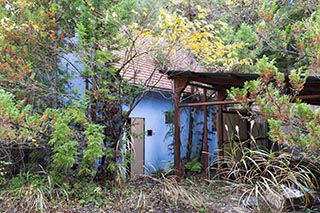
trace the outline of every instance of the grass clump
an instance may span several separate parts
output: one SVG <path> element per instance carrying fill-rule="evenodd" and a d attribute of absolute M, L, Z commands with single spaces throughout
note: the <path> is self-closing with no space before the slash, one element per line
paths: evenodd
<path fill-rule="evenodd" d="M 313 192 L 319 191 L 319 176 L 320 172 L 319 167 L 319 161 L 316 161 L 304 158 L 297 160 L 293 154 L 282 149 L 275 151 L 263 149 L 257 145 L 255 141 L 246 142 L 232 143 L 230 151 L 224 159 L 222 164 L 223 168 L 220 172 L 220 176 L 235 183 L 243 186 L 242 202 L 245 206 L 250 199 L 255 198 L 254 204 L 247 205 L 258 210 L 265 209 L 279 212 L 286 211 L 290 208 L 292 209 L 303 208 L 312 205 L 315 199 Z M 249 149 L 247 144 L 250 144 Z"/>

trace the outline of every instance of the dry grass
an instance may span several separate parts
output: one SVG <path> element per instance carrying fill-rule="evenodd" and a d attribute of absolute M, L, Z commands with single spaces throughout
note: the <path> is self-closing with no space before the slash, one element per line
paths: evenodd
<path fill-rule="evenodd" d="M 128 184 L 117 196 L 117 205 L 112 205 L 113 201 L 107 208 L 107 211 L 118 212 L 228 212 L 235 208 L 242 209 L 238 206 L 239 202 L 240 196 L 235 189 L 228 184 L 213 181 L 209 182 L 198 176 L 185 179 L 180 183 L 178 183 L 172 178 L 163 176 L 159 178 L 144 176 Z"/>
<path fill-rule="evenodd" d="M 21 183 L 21 187 L 16 187 L 12 189 L 7 189 L 3 190 L 1 194 L 0 205 L 0 211 L 5 213 L 18 212 L 50 212 L 54 208 L 63 203 L 67 203 L 68 199 L 68 192 L 62 188 L 58 187 L 54 187 L 50 185 L 51 181 L 48 175 L 48 181 L 46 185 L 44 184 L 34 185 L 30 182 Z"/>
<path fill-rule="evenodd" d="M 144 176 L 132 181 L 130 181 L 121 186 L 116 186 L 111 183 L 107 183 L 103 186 L 92 183 L 81 183 L 80 185 L 67 188 L 47 185 L 48 181 L 41 183 L 42 179 L 35 179 L 22 183 L 20 178 L 20 185 L 13 188 L 8 188 L 3 191 L 0 202 L 0 211 L 3 212 L 231 212 L 235 209 L 239 212 L 248 212 L 248 210 L 239 207 L 240 194 L 234 185 L 222 182 L 203 180 L 202 176 L 195 176 L 185 179 L 179 184 L 173 178 L 162 176 L 159 178 Z"/>

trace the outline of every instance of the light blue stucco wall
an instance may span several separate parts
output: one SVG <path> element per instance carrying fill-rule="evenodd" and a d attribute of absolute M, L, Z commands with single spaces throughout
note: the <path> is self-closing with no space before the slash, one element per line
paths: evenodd
<path fill-rule="evenodd" d="M 193 137 L 192 142 L 193 144 L 192 149 L 191 158 L 198 158 L 200 154 L 202 158 L 204 153 L 201 153 L 203 148 L 203 130 L 204 118 L 203 107 L 195 107 L 194 113 L 193 115 L 194 119 L 193 124 Z M 212 116 L 218 110 L 213 106 L 207 106 L 207 124 L 208 134 L 209 156 L 209 165 L 217 161 L 218 146 L 217 143 L 217 134 L 213 127 L 213 122 L 215 122 Z M 186 156 L 188 139 L 190 116 L 189 116 L 191 108 L 182 108 L 181 111 L 182 116 L 181 117 L 181 156 L 182 158 Z"/>
<path fill-rule="evenodd" d="M 70 54 L 66 54 L 60 59 L 59 63 L 59 67 L 67 71 L 71 78 L 69 81 L 70 87 L 72 91 L 69 91 L 75 93 L 78 98 L 83 98 L 85 93 L 85 81 L 80 76 L 80 72 L 84 71 L 84 67 L 80 59 L 73 54 L 69 53 Z"/>
<path fill-rule="evenodd" d="M 173 162 L 173 156 L 168 147 L 173 141 L 173 137 L 168 133 L 170 129 L 169 125 L 165 123 L 165 112 L 172 111 L 173 104 L 172 101 L 172 95 L 167 92 L 151 92 L 145 97 L 144 97 L 131 113 L 130 116 L 132 118 L 145 118 L 145 131 L 152 130 L 153 134 L 150 136 L 145 135 L 145 169 L 146 173 L 155 172 L 160 169 L 168 169 L 170 162 Z"/>

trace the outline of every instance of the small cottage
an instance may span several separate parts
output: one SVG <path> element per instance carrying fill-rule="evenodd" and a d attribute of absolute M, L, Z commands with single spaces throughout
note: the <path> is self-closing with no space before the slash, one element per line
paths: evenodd
<path fill-rule="evenodd" d="M 148 174 L 173 171 L 174 151 L 173 116 L 174 112 L 173 91 L 173 82 L 167 78 L 166 74 L 159 72 L 158 67 L 152 57 L 147 54 L 142 54 L 138 59 L 128 63 L 121 73 L 122 77 L 128 81 L 133 85 L 145 85 L 149 90 L 130 114 L 129 122 L 131 126 L 131 143 L 134 150 L 134 160 L 131 164 L 130 173 L 132 177 L 143 174 Z M 190 160 L 203 161 L 203 148 L 204 113 L 202 107 L 195 107 L 182 109 L 180 118 L 181 128 L 181 158 Z M 79 70 L 83 69 L 81 63 L 75 63 L 72 65 L 68 62 L 73 62 L 80 61 L 73 55 L 70 54 L 65 56 L 67 60 L 61 62 L 61 66 L 66 66 L 74 78 L 71 80 L 72 88 L 78 92 L 79 96 L 83 96 L 85 92 L 85 82 L 79 78 Z M 216 111 L 216 107 L 210 107 L 207 116 L 208 123 L 206 127 L 208 131 L 209 159 L 209 164 L 216 162 L 217 144 L 215 122 L 214 116 Z M 184 103 L 201 101 L 203 97 L 202 90 L 196 90 L 189 86 L 185 91 L 181 100 Z M 180 54 L 176 54 L 174 58 L 175 68 L 183 69 L 193 66 L 187 56 Z M 127 57 L 125 51 L 118 54 L 122 57 Z M 128 106 L 123 106 L 123 110 L 127 110 Z"/>

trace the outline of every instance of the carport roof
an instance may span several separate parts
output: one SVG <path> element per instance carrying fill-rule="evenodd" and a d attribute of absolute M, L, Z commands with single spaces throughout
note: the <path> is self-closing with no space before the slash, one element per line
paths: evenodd
<path fill-rule="evenodd" d="M 222 90 L 229 89 L 232 87 L 242 87 L 246 81 L 255 80 L 259 77 L 259 74 L 245 73 L 236 73 L 214 72 L 204 72 L 182 71 L 167 71 L 166 74 L 168 75 L 169 79 L 173 79 L 177 80 L 181 78 L 187 79 L 188 84 L 197 86 L 204 87 L 215 90 Z M 298 97 L 307 103 L 315 105 L 320 105 L 320 78 L 313 76 L 309 76 L 307 79 L 303 89 L 300 93 Z M 290 91 L 289 85 L 289 80 L 288 76 L 285 76 L 287 84 L 288 91 Z"/>
<path fill-rule="evenodd" d="M 213 72 L 215 73 L 207 72 L 177 71 L 167 71 L 162 73 L 167 74 L 169 79 L 173 79 L 174 83 L 174 169 L 177 180 L 180 181 L 182 169 L 181 166 L 181 151 L 180 124 L 181 120 L 180 115 L 180 107 L 184 107 L 203 106 L 203 142 L 204 164 L 205 171 L 204 174 L 205 178 L 209 178 L 208 147 L 207 108 L 208 105 L 217 105 L 218 107 L 216 121 L 217 119 L 217 135 L 219 151 L 219 160 L 222 160 L 224 155 L 223 121 L 223 105 L 238 103 L 237 101 L 225 101 L 225 91 L 232 87 L 242 87 L 246 81 L 254 80 L 259 78 L 258 74 L 235 73 Z M 303 89 L 298 96 L 304 102 L 315 105 L 320 105 L 320 79 L 312 76 L 307 78 L 306 82 Z M 203 103 L 180 103 L 182 93 L 188 84 L 204 88 L 203 93 Z M 207 102 L 207 89 L 217 91 L 217 101 L 211 101 Z M 290 92 L 289 78 L 286 75 L 286 85 L 288 93 Z M 220 163 L 219 170 L 223 169 L 222 168 Z"/>

